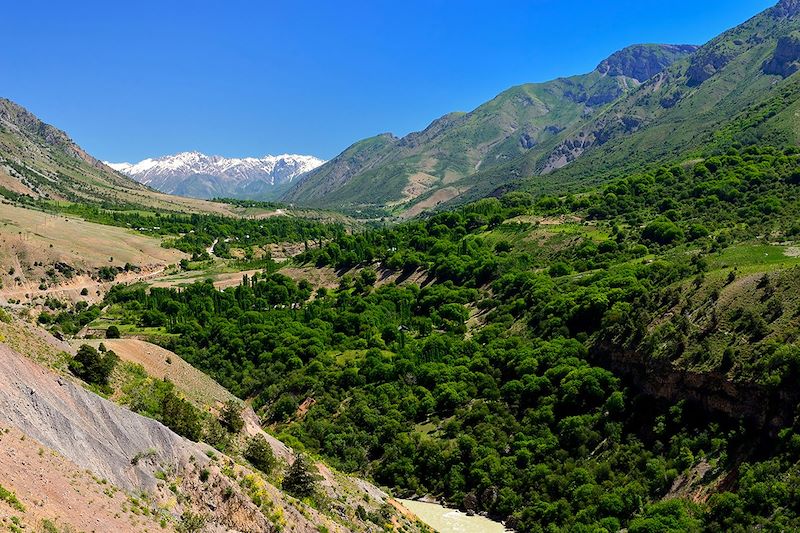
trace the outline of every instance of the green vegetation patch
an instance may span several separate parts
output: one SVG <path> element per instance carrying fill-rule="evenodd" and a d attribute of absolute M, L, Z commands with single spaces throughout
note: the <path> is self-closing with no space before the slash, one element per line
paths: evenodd
<path fill-rule="evenodd" d="M 0 500 L 6 503 L 14 509 L 20 512 L 24 513 L 25 509 L 24 505 L 20 502 L 16 495 L 12 492 L 0 485 Z"/>

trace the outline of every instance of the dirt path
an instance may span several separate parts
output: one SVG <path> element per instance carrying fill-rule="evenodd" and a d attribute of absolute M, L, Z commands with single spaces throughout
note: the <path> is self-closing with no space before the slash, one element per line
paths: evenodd
<path fill-rule="evenodd" d="M 207 252 L 209 256 L 214 257 L 214 251 L 213 253 L 214 248 L 219 241 L 219 238 L 216 238 L 210 246 L 206 248 L 206 252 Z"/>

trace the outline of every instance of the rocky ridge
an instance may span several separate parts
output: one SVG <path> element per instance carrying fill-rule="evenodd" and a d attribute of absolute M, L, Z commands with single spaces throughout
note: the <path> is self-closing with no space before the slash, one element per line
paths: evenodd
<path fill-rule="evenodd" d="M 210 156 L 195 151 L 160 157 L 146 159 L 134 164 L 128 163 L 105 163 L 110 167 L 146 185 L 165 193 L 201 198 L 211 198 L 217 196 L 225 196 L 241 198 L 262 198 L 281 186 L 289 184 L 299 176 L 322 165 L 324 161 L 312 156 L 288 154 L 273 156 L 237 158 L 227 158 L 215 155 Z"/>
<path fill-rule="evenodd" d="M 765 74 L 779 75 L 785 78 L 800 70 L 800 32 L 793 32 L 791 35 L 784 36 L 779 39 L 774 53 L 772 57 L 764 63 L 763 69 Z"/>

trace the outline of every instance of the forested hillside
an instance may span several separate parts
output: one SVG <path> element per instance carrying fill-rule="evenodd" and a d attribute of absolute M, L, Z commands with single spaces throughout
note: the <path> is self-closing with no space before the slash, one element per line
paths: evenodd
<path fill-rule="evenodd" d="M 406 494 L 438 494 L 457 505 L 503 517 L 522 532 L 546 529 L 633 531 L 749 529 L 761 525 L 799 526 L 792 488 L 797 457 L 793 410 L 799 399 L 791 385 L 798 371 L 796 277 L 800 169 L 796 148 L 738 147 L 693 162 L 625 176 L 587 194 L 559 198 L 515 193 L 400 226 L 337 236 L 321 247 L 312 246 L 298 261 L 348 272 L 332 291 L 273 272 L 244 279 L 240 286 L 220 291 L 200 282 L 181 291 L 120 287 L 107 296 L 110 311 L 133 323 L 159 324 L 175 335 L 160 341 L 243 397 L 252 397 L 265 422 L 290 443 L 326 458 L 344 471 L 361 472 Z M 378 284 L 375 268 L 399 272 L 398 283 Z M 402 281 L 422 272 L 429 277 L 422 287 Z"/>
<path fill-rule="evenodd" d="M 191 531 L 194 515 L 183 516 L 184 493 L 210 518 L 240 501 L 278 531 L 313 523 L 339 530 L 424 530 L 415 517 L 388 496 L 430 497 L 463 510 L 487 515 L 520 532 L 800 531 L 800 198 L 800 0 L 785 0 L 701 46 L 637 45 L 612 55 L 589 74 L 515 87 L 469 113 L 451 113 L 401 140 L 387 133 L 358 142 L 295 185 L 288 200 L 341 209 L 336 212 L 245 200 L 183 201 L 132 183 L 82 151 L 67 136 L 7 100 L 0 100 L 0 212 L 12 213 L 2 225 L 0 343 L 11 345 L 18 365 L 7 367 L 9 405 L 24 404 L 28 420 L 50 412 L 16 375 L 49 376 L 16 352 L 57 370 L 59 376 L 35 378 L 56 396 L 70 390 L 99 406 L 98 393 L 151 420 L 113 409 L 201 455 L 181 470 L 161 469 L 148 447 L 114 465 L 143 462 L 168 505 L 158 512 L 165 524 Z M 53 443 L 82 458 L 67 433 L 48 431 Z M 63 377 L 91 389 L 64 388 Z M 9 492 L 0 485 L 0 500 L 13 503 Z M 130 259 L 152 257 L 149 267 Z"/>

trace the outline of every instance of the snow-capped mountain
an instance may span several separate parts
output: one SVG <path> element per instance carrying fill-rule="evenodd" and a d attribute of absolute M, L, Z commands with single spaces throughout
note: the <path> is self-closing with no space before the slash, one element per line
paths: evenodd
<path fill-rule="evenodd" d="M 201 198 L 226 197 L 261 199 L 273 199 L 279 197 L 298 176 L 316 168 L 326 162 L 313 156 L 288 154 L 258 158 L 227 158 L 219 156 L 210 156 L 197 152 L 184 152 L 178 154 L 146 159 L 137 163 L 105 163 L 110 167 L 140 182 L 160 191 L 172 194 Z"/>

